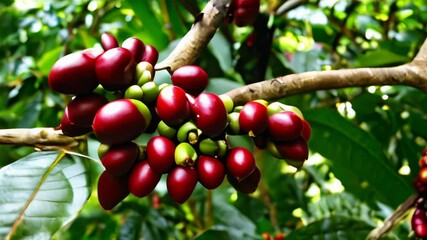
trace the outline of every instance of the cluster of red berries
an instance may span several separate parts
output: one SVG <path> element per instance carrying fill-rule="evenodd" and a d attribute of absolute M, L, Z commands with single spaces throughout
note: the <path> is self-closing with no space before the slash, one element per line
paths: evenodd
<path fill-rule="evenodd" d="M 416 208 L 412 216 L 411 223 L 412 228 L 416 236 L 420 238 L 427 238 L 427 206 L 426 202 L 427 196 L 427 149 L 422 150 L 422 156 L 419 161 L 420 170 L 418 174 L 413 183 L 414 187 L 418 194 L 418 198 L 415 205 Z"/>
<path fill-rule="evenodd" d="M 268 149 L 276 158 L 284 159 L 294 166 L 300 167 L 308 157 L 307 142 L 310 136 L 310 127 L 298 109 L 278 102 L 269 104 L 263 100 L 252 101 L 242 106 L 234 107 L 232 99 L 226 95 L 218 95 L 204 91 L 208 83 L 208 74 L 201 68 L 194 65 L 183 66 L 171 74 L 171 84 L 157 85 L 153 80 L 155 72 L 152 67 L 157 63 L 158 54 L 154 47 L 146 45 L 138 38 L 130 38 L 124 41 L 121 47 L 112 35 L 103 34 L 101 38 L 102 50 L 89 49 L 64 56 L 55 63 L 49 75 L 49 84 L 52 89 L 64 94 L 74 94 L 66 108 L 59 127 L 66 136 L 77 136 L 92 132 L 101 144 L 98 150 L 98 154 L 105 169 L 98 181 L 98 198 L 102 207 L 108 210 L 113 208 L 131 193 L 138 197 L 147 196 L 155 189 L 163 174 L 167 174 L 166 184 L 169 195 L 176 203 L 183 203 L 191 196 L 198 181 L 207 189 L 216 189 L 227 176 L 228 182 L 237 190 L 244 193 L 253 193 L 257 188 L 261 175 L 251 151 L 242 147 L 230 147 L 228 143 L 228 135 L 244 134 L 252 137 L 257 147 Z M 153 135 L 144 148 L 133 141 L 145 132 Z"/>
<path fill-rule="evenodd" d="M 236 26 L 241 27 L 246 26 L 253 25 L 258 15 L 259 10 L 260 6 L 260 0 L 233 0 L 231 3 L 229 8 L 227 14 L 226 22 L 229 23 L 233 22 Z"/>

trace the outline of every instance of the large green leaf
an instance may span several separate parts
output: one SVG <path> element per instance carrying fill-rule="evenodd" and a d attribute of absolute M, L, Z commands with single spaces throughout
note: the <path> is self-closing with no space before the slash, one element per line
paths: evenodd
<path fill-rule="evenodd" d="M 376 200 L 380 201 L 393 207 L 397 206 L 407 198 L 412 192 L 412 186 L 407 182 L 393 170 L 387 162 L 388 160 L 384 154 L 379 142 L 366 132 L 339 115 L 336 111 L 329 109 L 318 109 L 305 112 L 305 116 L 312 126 L 312 138 L 309 143 L 311 149 L 319 153 L 328 159 L 332 161 L 332 167 L 335 174 L 342 182 L 346 189 L 354 194 L 363 200 L 368 201 L 372 204 Z"/>
<path fill-rule="evenodd" d="M 57 151 L 51 151 L 47 152 L 39 152 L 33 153 L 15 162 L 0 169 L 0 239 L 48 239 L 60 228 L 74 218 L 90 196 L 90 183 L 88 174 L 88 164 L 76 156 Z"/>

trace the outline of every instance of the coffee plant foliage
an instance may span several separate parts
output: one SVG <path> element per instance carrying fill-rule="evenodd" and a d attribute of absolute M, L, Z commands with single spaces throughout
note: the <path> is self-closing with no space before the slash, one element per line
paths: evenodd
<path fill-rule="evenodd" d="M 177 205 L 167 193 L 165 176 L 153 193 L 144 198 L 128 197 L 111 211 L 104 211 L 99 205 L 96 192 L 97 180 L 103 169 L 97 153 L 99 143 L 93 133 L 72 153 L 59 150 L 37 152 L 31 147 L 0 145 L 0 238 L 17 239 L 29 238 L 50 239 L 266 239 L 267 234 L 274 236 L 284 233 L 287 239 L 311 239 L 316 236 L 332 239 L 363 239 L 414 192 L 412 182 L 418 173 L 421 150 L 426 147 L 427 131 L 425 127 L 425 118 L 427 95 L 419 90 L 406 86 L 369 86 L 314 91 L 274 100 L 299 108 L 311 126 L 312 132 L 309 142 L 310 156 L 299 171 L 262 150 L 257 150 L 247 136 L 232 136 L 230 145 L 246 147 L 254 153 L 261 175 L 261 181 L 256 192 L 248 195 L 237 192 L 226 180 L 219 188 L 208 192 L 198 183 L 189 201 Z M 224 23 L 194 63 L 209 73 L 209 83 L 205 91 L 221 94 L 245 85 L 293 73 L 337 69 L 367 67 L 390 67 L 409 62 L 416 54 L 426 36 L 427 6 L 423 1 L 310 1 L 283 14 L 279 10 L 284 1 L 263 1 L 254 26 L 239 27 Z M 160 52 L 159 62 L 167 57 L 190 28 L 207 1 L 118 0 L 108 1 L 30 1 L 18 0 L 0 2 L 0 129 L 47 127 L 57 127 L 70 97 L 50 90 L 47 79 L 51 68 L 60 56 L 99 45 L 101 33 L 109 32 L 121 42 L 130 37 L 136 37 L 153 46 Z M 404 218 L 386 235 L 386 239 L 405 239 L 411 236 L 410 220 Z M 163 70 L 156 72 L 154 82 L 170 84 L 170 74 Z M 143 146 L 152 135 L 144 134 L 135 141 Z"/>

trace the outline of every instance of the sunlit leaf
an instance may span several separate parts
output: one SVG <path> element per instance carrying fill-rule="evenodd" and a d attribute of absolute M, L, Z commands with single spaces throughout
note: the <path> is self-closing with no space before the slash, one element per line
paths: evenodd
<path fill-rule="evenodd" d="M 39 152 L 33 153 L 15 162 L 0 169 L 0 238 L 13 239 L 48 239 L 60 228 L 74 218 L 87 200 L 90 194 L 90 186 L 87 165 L 83 160 L 76 156 L 56 151 L 50 151 L 48 152 Z"/>

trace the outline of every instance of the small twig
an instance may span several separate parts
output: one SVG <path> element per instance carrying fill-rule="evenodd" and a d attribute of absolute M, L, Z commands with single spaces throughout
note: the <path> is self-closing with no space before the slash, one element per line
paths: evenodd
<path fill-rule="evenodd" d="M 282 5 L 278 7 L 275 13 L 276 16 L 280 16 L 288 12 L 293 9 L 306 3 L 308 3 L 308 0 L 287 0 L 289 1 L 285 1 Z"/>

